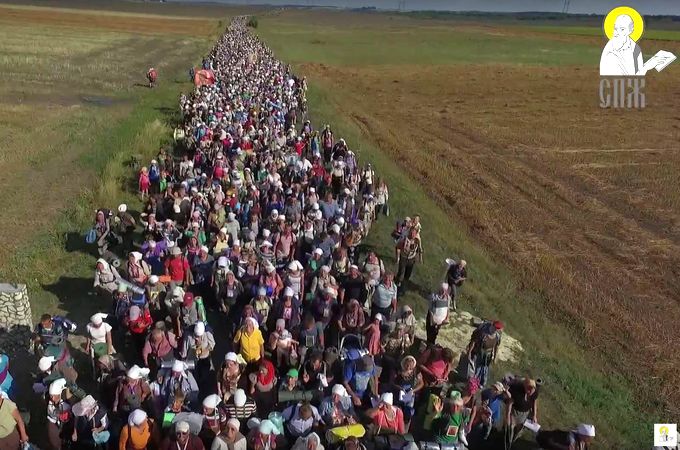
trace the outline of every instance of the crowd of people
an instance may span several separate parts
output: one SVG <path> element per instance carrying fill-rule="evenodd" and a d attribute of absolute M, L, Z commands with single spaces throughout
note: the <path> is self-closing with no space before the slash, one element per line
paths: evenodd
<path fill-rule="evenodd" d="M 180 450 L 364 449 L 511 448 L 524 428 L 537 428 L 540 380 L 509 375 L 493 382 L 488 369 L 496 359 L 504 326 L 500 321 L 482 321 L 472 335 L 466 351 L 459 355 L 437 343 L 438 331 L 456 311 L 456 298 L 468 275 L 465 260 L 450 260 L 447 274 L 428 301 L 425 342 L 416 337 L 417 321 L 412 308 L 401 300 L 416 265 L 423 262 L 420 216 L 397 221 L 394 231 L 396 264 L 393 272 L 377 253 L 361 246 L 375 221 L 390 216 L 388 185 L 369 164 L 361 164 L 345 141 L 336 137 L 330 125 L 316 129 L 306 115 L 306 79 L 297 77 L 248 30 L 242 17 L 234 20 L 202 64 L 215 74 L 216 83 L 201 86 L 179 100 L 182 117 L 177 154 L 164 149 L 139 172 L 139 192 L 145 207 L 136 219 L 124 203 L 115 210 L 98 209 L 90 239 L 100 255 L 93 278 L 101 307 L 84 328 L 87 352 L 101 390 L 88 394 L 81 389 L 67 340 L 75 325 L 63 317 L 43 316 L 35 331 L 36 352 L 40 357 L 34 391 L 45 400 L 50 447 Z M 0 400 L 0 449 L 15 449 L 29 438 L 7 388 Z M 584 450 L 596 435 L 592 425 L 582 424 L 572 431 L 538 431 L 537 440 L 544 449 Z"/>

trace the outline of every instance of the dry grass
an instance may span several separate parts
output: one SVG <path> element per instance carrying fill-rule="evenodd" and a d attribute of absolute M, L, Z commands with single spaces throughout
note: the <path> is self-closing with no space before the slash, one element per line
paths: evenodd
<path fill-rule="evenodd" d="M 102 157 L 103 151 L 95 146 L 95 139 L 132 111 L 134 99 L 146 91 L 144 74 L 150 65 L 157 67 L 161 75 L 161 83 L 174 84 L 178 71 L 182 73 L 195 61 L 197 48 L 203 48 L 217 31 L 218 21 L 126 14 L 116 14 L 43 8 L 0 6 L 0 71 L 4 74 L 0 83 L 0 127 L 3 131 L 3 144 L 0 148 L 0 170 L 4 174 L 0 183 L 0 204 L 13 213 L 0 215 L 0 259 L 6 261 L 36 236 L 48 234 L 59 214 L 94 183 L 95 173 L 82 161 Z M 2 264 L 0 273 L 21 273 L 23 268 Z M 87 98 L 101 99 L 101 105 L 90 104 Z"/>
<path fill-rule="evenodd" d="M 18 24 L 38 26 L 47 25 L 54 27 L 130 33 L 170 35 L 190 35 L 207 36 L 214 32 L 214 19 L 193 18 L 95 11 L 73 10 L 57 8 L 31 7 L 25 7 L 13 5 L 0 5 L 0 25 L 9 24 Z"/>
<path fill-rule="evenodd" d="M 61 0 L 57 3 L 43 0 L 1 0 L 1 4 L 28 9 L 54 9 L 85 13 L 91 13 L 103 15 L 132 15 L 150 17 L 170 17 L 174 19 L 191 18 L 207 18 L 212 20 L 244 14 L 258 14 L 268 7 L 258 6 L 232 5 L 204 2 L 180 2 L 134 1 L 125 0 L 121 1 L 99 0 Z"/>
<path fill-rule="evenodd" d="M 598 108 L 598 75 L 589 69 L 492 66 L 343 68 L 307 64 L 301 69 L 315 82 L 336 91 L 335 100 L 379 147 L 391 156 L 456 218 L 510 263 L 521 282 L 544 292 L 546 313 L 555 320 L 570 322 L 587 346 L 603 354 L 602 369 L 613 368 L 637 381 L 648 406 L 656 399 L 665 399 L 663 409 L 672 417 L 680 416 L 678 392 L 670 387 L 680 382 L 678 354 L 661 350 L 680 346 L 680 307 L 677 268 L 680 264 L 680 197 L 676 188 L 680 169 L 680 115 L 676 112 L 680 99 L 678 72 L 648 77 L 648 109 L 644 111 L 608 111 Z M 650 377 L 664 383 L 647 383 Z"/>

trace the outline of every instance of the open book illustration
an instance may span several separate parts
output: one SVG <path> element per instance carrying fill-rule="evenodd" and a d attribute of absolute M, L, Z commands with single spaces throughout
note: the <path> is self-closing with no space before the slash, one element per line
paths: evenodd
<path fill-rule="evenodd" d="M 658 73 L 665 68 L 675 60 L 676 60 L 676 56 L 672 53 L 664 50 L 661 50 L 644 63 L 643 67 L 644 71 L 648 71 L 652 69 L 656 69 Z"/>

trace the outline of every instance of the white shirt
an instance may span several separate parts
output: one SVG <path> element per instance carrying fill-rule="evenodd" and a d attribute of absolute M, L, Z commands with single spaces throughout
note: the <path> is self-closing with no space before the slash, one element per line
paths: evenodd
<path fill-rule="evenodd" d="M 431 301 L 429 310 L 431 314 L 433 323 L 437 325 L 441 325 L 447 317 L 449 308 L 450 298 L 448 295 L 444 296 L 440 294 L 432 294 Z"/>
<path fill-rule="evenodd" d="M 106 336 L 112 329 L 111 325 L 105 322 L 98 327 L 94 327 L 91 323 L 87 325 L 86 329 L 91 340 L 93 344 L 97 344 L 106 343 Z"/>
<path fill-rule="evenodd" d="M 312 428 L 315 422 L 319 423 L 323 423 L 323 422 L 316 407 L 310 405 L 312 411 L 312 415 L 308 420 L 303 420 L 300 416 L 299 411 L 301 404 L 291 406 L 284 410 L 282 415 L 291 434 L 298 436 L 303 434 Z"/>

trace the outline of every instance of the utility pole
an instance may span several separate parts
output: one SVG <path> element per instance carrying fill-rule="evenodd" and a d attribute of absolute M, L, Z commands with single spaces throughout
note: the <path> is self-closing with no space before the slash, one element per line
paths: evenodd
<path fill-rule="evenodd" d="M 564 0 L 564 3 L 562 13 L 566 14 L 567 13 L 568 13 L 569 8 L 570 4 L 570 0 Z"/>

